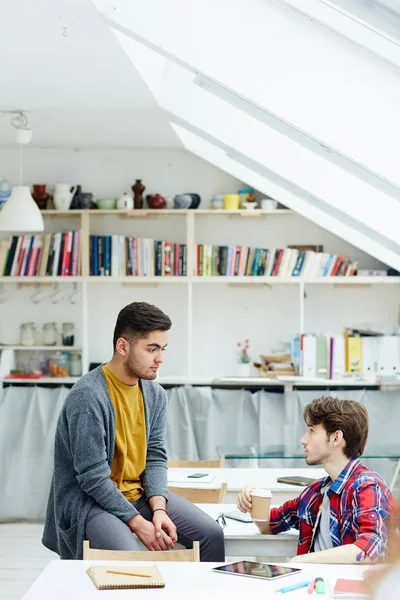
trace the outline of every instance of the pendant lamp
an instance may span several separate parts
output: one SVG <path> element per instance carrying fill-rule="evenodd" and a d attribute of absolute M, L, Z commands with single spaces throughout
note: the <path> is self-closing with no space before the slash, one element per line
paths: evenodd
<path fill-rule="evenodd" d="M 16 233 L 21 232 L 37 232 L 44 231 L 43 217 L 38 206 L 31 195 L 30 188 L 22 185 L 23 179 L 23 146 L 31 141 L 32 131 L 26 127 L 27 123 L 27 118 L 22 112 L 10 120 L 15 129 L 15 138 L 20 147 L 20 185 L 12 187 L 12 193 L 0 212 L 0 232 Z"/>

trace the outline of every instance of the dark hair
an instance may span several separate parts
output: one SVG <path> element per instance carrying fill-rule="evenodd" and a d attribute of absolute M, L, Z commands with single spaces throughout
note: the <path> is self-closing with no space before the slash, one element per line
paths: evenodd
<path fill-rule="evenodd" d="M 170 318 L 157 307 L 145 302 L 133 302 L 122 309 L 118 316 L 114 331 L 113 340 L 114 351 L 115 349 L 117 340 L 121 337 L 127 338 L 129 342 L 135 342 L 139 339 L 144 338 L 152 331 L 159 330 L 166 331 L 170 329 L 172 324 Z"/>
<path fill-rule="evenodd" d="M 347 458 L 351 458 L 360 457 L 364 450 L 368 435 L 368 426 L 369 422 L 367 409 L 360 402 L 352 400 L 341 400 L 331 397 L 322 397 L 314 400 L 304 408 L 303 416 L 307 425 L 315 425 L 322 424 L 329 436 L 337 430 L 342 431 L 346 445 L 344 449 L 344 453 Z"/>

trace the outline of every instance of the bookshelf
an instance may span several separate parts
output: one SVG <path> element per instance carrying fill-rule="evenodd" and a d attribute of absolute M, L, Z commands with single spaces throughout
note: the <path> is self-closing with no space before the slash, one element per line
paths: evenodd
<path fill-rule="evenodd" d="M 400 277 L 321 276 L 317 277 L 267 275 L 235 276 L 218 275 L 210 276 L 195 275 L 197 225 L 203 219 L 212 219 L 216 217 L 223 220 L 224 229 L 228 229 L 232 223 L 248 229 L 255 222 L 262 223 L 268 220 L 274 220 L 274 227 L 285 227 L 285 220 L 295 213 L 287 209 L 279 209 L 267 212 L 259 210 L 163 210 L 143 209 L 145 210 L 71 210 L 67 211 L 47 210 L 42 212 L 45 222 L 45 233 L 67 232 L 73 230 L 79 230 L 80 248 L 80 262 L 79 275 L 58 276 L 0 276 L 0 284 L 6 283 L 32 286 L 36 284 L 60 284 L 77 283 L 80 287 L 82 301 L 79 307 L 82 331 L 82 373 L 87 372 L 89 364 L 89 348 L 88 327 L 90 316 L 88 297 L 89 286 L 116 284 L 123 286 L 185 286 L 186 319 L 186 340 L 188 351 L 187 372 L 184 376 L 191 380 L 196 378 L 193 367 L 193 337 L 194 325 L 193 298 L 198 285 L 207 286 L 225 285 L 234 288 L 246 287 L 250 289 L 258 287 L 290 286 L 295 289 L 298 300 L 297 312 L 299 333 L 304 331 L 305 315 L 304 297 L 307 286 L 332 286 L 344 288 L 400 285 Z M 173 235 L 168 229 L 168 220 L 173 220 L 176 231 L 180 231 L 181 239 L 180 243 L 186 245 L 186 275 L 163 276 L 159 275 L 141 276 L 94 276 L 90 274 L 90 235 L 109 235 L 113 232 L 123 230 L 125 236 L 133 224 L 145 224 L 150 235 L 153 228 L 158 227 L 158 238 L 154 235 L 155 239 L 173 239 Z M 44 377 L 40 382 L 45 384 Z"/>
<path fill-rule="evenodd" d="M 48 275 L 44 276 L 34 275 L 26 276 L 4 275 L 0 276 L 0 282 L 19 283 L 71 283 L 76 282 L 105 283 L 109 281 L 115 283 L 144 284 L 165 284 L 182 283 L 182 279 L 188 283 L 241 285 L 335 285 L 339 286 L 396 285 L 400 283 L 400 277 L 316 276 L 248 275 L 218 275 L 204 276 L 195 274 L 196 221 L 203 217 L 222 216 L 228 220 L 240 220 L 249 225 L 255 220 L 263 220 L 281 217 L 293 214 L 290 209 L 278 209 L 266 212 L 259 210 L 186 210 L 171 209 L 154 210 L 74 210 L 64 211 L 50 210 L 42 211 L 46 224 L 46 232 L 54 233 L 60 229 L 64 232 L 69 228 L 59 226 L 60 221 L 75 221 L 74 229 L 80 231 L 80 275 Z M 100 219 L 107 221 L 111 217 L 123 220 L 164 220 L 170 217 L 183 217 L 185 228 L 185 242 L 187 249 L 187 274 L 167 276 L 154 275 L 146 276 L 129 275 L 123 276 L 90 276 L 90 267 L 89 246 L 93 223 Z M 54 228 L 54 221 L 59 225 Z"/>

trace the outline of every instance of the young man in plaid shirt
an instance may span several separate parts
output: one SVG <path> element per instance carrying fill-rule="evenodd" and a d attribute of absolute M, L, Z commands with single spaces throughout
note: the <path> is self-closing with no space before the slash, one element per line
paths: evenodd
<path fill-rule="evenodd" d="M 368 434 L 368 414 L 366 408 L 358 402 L 327 397 L 323 397 L 313 401 L 304 408 L 304 415 L 307 431 L 300 441 L 304 448 L 307 465 L 322 465 L 328 474 L 326 478 L 314 482 L 296 498 L 287 502 L 279 508 L 271 508 L 269 522 L 255 522 L 262 534 L 277 534 L 294 527 L 300 531 L 297 555 L 290 562 L 313 563 L 343 563 L 372 562 L 385 556 L 388 520 L 395 514 L 396 507 L 392 494 L 381 477 L 363 465 L 359 459 L 364 450 Z M 250 492 L 253 486 L 246 486 L 239 494 L 237 505 L 241 512 L 250 512 L 252 507 Z"/>

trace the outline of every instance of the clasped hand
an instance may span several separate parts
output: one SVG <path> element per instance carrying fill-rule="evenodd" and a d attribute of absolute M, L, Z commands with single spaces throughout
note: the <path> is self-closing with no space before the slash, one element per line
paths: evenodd
<path fill-rule="evenodd" d="M 161 551 L 172 549 L 177 541 L 176 527 L 167 514 L 163 511 L 156 511 L 153 516 L 153 522 L 148 521 L 139 515 L 130 520 L 129 526 L 148 550 Z"/>

